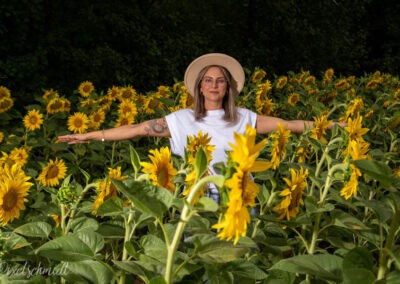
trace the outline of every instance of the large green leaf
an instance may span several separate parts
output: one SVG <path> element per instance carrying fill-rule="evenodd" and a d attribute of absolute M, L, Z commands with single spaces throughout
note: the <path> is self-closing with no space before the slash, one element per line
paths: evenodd
<path fill-rule="evenodd" d="M 19 249 L 30 245 L 30 242 L 29 242 L 23 237 L 19 235 L 12 232 L 1 232 L 2 250 L 7 251 Z"/>
<path fill-rule="evenodd" d="M 99 253 L 103 248 L 105 244 L 103 236 L 96 232 L 92 231 L 79 231 L 74 234 L 79 237 L 79 239 L 83 241 L 87 246 L 91 248 L 93 254 Z"/>
<path fill-rule="evenodd" d="M 377 180 L 385 187 L 390 187 L 394 181 L 392 169 L 385 163 L 383 162 L 372 160 L 357 160 L 352 163 L 364 173 Z"/>
<path fill-rule="evenodd" d="M 231 271 L 234 276 L 237 277 L 243 278 L 247 280 L 262 280 L 267 278 L 268 274 L 255 264 L 251 262 L 244 259 L 238 259 L 225 266 L 225 270 Z"/>
<path fill-rule="evenodd" d="M 351 269 L 344 269 L 343 272 L 343 284 L 352 284 L 356 283 L 369 284 L 375 283 L 376 277 L 372 272 L 366 269 L 360 268 L 355 268 Z"/>
<path fill-rule="evenodd" d="M 120 192 L 121 192 L 134 203 L 134 206 L 141 211 L 145 212 L 153 216 L 157 217 L 161 217 L 167 209 L 171 206 L 173 201 L 173 194 L 164 188 L 151 186 L 151 187 L 145 185 L 145 183 L 134 181 L 126 184 L 120 181 L 113 180 L 113 182 Z"/>
<path fill-rule="evenodd" d="M 166 262 L 167 254 L 167 248 L 165 242 L 159 238 L 153 235 L 149 235 L 142 237 L 140 241 L 145 254 L 146 255 L 157 259 L 161 262 L 165 263 Z"/>
<path fill-rule="evenodd" d="M 113 283 L 113 278 L 114 273 L 109 266 L 99 261 L 93 260 L 82 260 L 84 261 L 67 262 L 67 271 L 70 273 L 76 274 L 82 277 L 87 280 L 91 283 L 106 284 Z"/>
<path fill-rule="evenodd" d="M 207 157 L 203 148 L 201 147 L 200 146 L 196 154 L 195 160 L 195 164 L 194 164 L 197 175 L 196 179 L 199 180 L 202 175 L 207 171 L 208 161 L 207 162 Z"/>
<path fill-rule="evenodd" d="M 341 272 L 342 268 L 342 258 L 335 255 L 329 255 L 321 254 L 319 255 L 300 255 L 285 259 L 281 260 L 272 266 L 270 269 L 271 270 L 277 269 L 289 272 L 303 274 L 309 274 L 325 280 L 332 281 L 342 281 L 342 276 Z"/>
<path fill-rule="evenodd" d="M 365 248 L 361 247 L 357 247 L 348 252 L 344 257 L 343 262 L 343 269 L 348 269 L 363 268 L 368 270 L 372 270 L 374 266 L 374 258 L 369 250 Z"/>
<path fill-rule="evenodd" d="M 77 261 L 88 260 L 93 258 L 94 254 L 91 248 L 86 244 L 77 236 L 70 234 L 72 235 L 63 236 L 50 241 L 44 244 L 34 251 L 38 255 L 49 258 L 55 260 L 72 262 L 73 261 Z"/>
<path fill-rule="evenodd" d="M 71 227 L 74 232 L 83 231 L 95 231 L 98 229 L 99 225 L 96 219 L 85 217 L 79 217 L 81 218 L 77 218 L 72 221 L 72 225 Z"/>
<path fill-rule="evenodd" d="M 199 235 L 189 239 L 198 245 L 198 256 L 206 262 L 213 263 L 224 263 L 232 261 L 238 259 L 246 253 L 250 251 L 252 244 L 242 240 L 235 245 L 230 241 L 221 240 L 216 237 L 212 235 Z"/>
<path fill-rule="evenodd" d="M 149 281 L 149 277 L 154 276 L 154 274 L 153 273 L 149 273 L 145 270 L 139 265 L 134 261 L 113 261 L 114 264 L 118 267 L 126 272 L 130 273 L 130 274 L 138 277 L 146 283 L 150 282 Z"/>
<path fill-rule="evenodd" d="M 24 236 L 33 237 L 48 238 L 49 235 L 52 230 L 52 229 L 51 225 L 45 222 L 39 221 L 35 222 L 32 222 L 24 224 L 14 229 L 14 232 Z"/>
<path fill-rule="evenodd" d="M 334 219 L 334 225 L 346 228 L 353 230 L 367 230 L 369 229 L 365 224 L 355 217 L 349 214 L 342 211 L 336 210 L 332 212 L 332 216 Z"/>

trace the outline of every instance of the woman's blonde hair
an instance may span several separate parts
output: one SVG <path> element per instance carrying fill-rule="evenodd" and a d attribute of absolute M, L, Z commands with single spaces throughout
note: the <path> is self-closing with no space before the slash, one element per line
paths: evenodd
<path fill-rule="evenodd" d="M 200 85 L 203 78 L 208 69 L 212 67 L 216 67 L 220 69 L 224 76 L 227 82 L 226 94 L 223 99 L 223 108 L 225 112 L 223 119 L 231 124 L 235 124 L 238 118 L 238 114 L 235 102 L 235 97 L 238 95 L 231 86 L 235 83 L 229 71 L 225 68 L 219 65 L 209 65 L 202 69 L 199 73 L 196 79 L 195 85 L 196 87 L 194 91 L 194 116 L 197 121 L 202 120 L 206 115 L 206 110 L 204 104 L 204 97 L 200 91 Z"/>

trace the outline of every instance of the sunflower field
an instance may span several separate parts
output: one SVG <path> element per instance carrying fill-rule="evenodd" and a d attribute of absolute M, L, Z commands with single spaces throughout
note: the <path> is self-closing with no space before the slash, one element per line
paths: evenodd
<path fill-rule="evenodd" d="M 237 104 L 263 115 L 278 116 L 285 119 L 315 120 L 315 127 L 300 134 L 291 132 L 280 125 L 278 130 L 261 136 L 251 126 L 242 134 L 237 133 L 226 163 L 217 165 L 219 175 L 209 176 L 207 169 L 214 148 L 206 132 L 188 138 L 185 158 L 179 158 L 171 154 L 168 139 L 144 137 L 114 142 L 96 142 L 72 145 L 59 142 L 57 136 L 69 133 L 80 133 L 140 122 L 163 116 L 178 109 L 191 107 L 193 103 L 182 82 L 145 93 L 138 93 L 133 86 L 112 86 L 107 90 L 97 90 L 91 82 L 83 81 L 72 94 L 63 94 L 56 90 L 39 90 L 35 103 L 16 110 L 11 89 L 0 85 L 0 283 L 299 283 L 400 283 L 400 136 L 400 81 L 398 77 L 380 72 L 358 76 L 336 76 L 332 68 L 317 76 L 305 71 L 278 76 L 256 69 L 246 71 L 248 80 Z M 221 200 L 218 204 L 204 193 L 211 182 L 219 188 Z M 326 129 L 331 121 L 347 122 L 347 126 Z"/>

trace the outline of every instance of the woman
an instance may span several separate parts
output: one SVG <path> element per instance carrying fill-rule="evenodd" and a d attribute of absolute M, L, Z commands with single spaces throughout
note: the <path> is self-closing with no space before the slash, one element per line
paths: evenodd
<path fill-rule="evenodd" d="M 173 153 L 183 157 L 188 135 L 197 135 L 200 130 L 211 138 L 210 144 L 216 146 L 210 163 L 212 172 L 212 165 L 226 160 L 226 151 L 230 150 L 229 143 L 234 143 L 233 132 L 244 133 L 247 124 L 255 128 L 259 134 L 264 134 L 278 129 L 278 122 L 293 132 L 302 132 L 306 129 L 313 127 L 314 122 L 302 120 L 286 120 L 274 117 L 259 115 L 252 111 L 235 107 L 235 97 L 242 91 L 245 80 L 245 73 L 240 63 L 235 59 L 227 55 L 219 53 L 210 53 L 197 58 L 187 67 L 184 78 L 185 85 L 194 99 L 194 109 L 183 109 L 172 113 L 162 118 L 155 119 L 132 125 L 126 125 L 105 130 L 89 132 L 84 134 L 75 134 L 59 136 L 59 140 L 71 144 L 82 143 L 93 140 L 110 141 L 129 139 L 140 136 L 169 137 Z"/>

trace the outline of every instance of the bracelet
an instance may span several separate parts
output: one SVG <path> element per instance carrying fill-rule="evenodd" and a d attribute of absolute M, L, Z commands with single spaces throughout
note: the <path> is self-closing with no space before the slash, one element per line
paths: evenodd
<path fill-rule="evenodd" d="M 104 130 L 102 130 L 102 136 L 101 141 L 104 142 L 105 140 Z"/>

